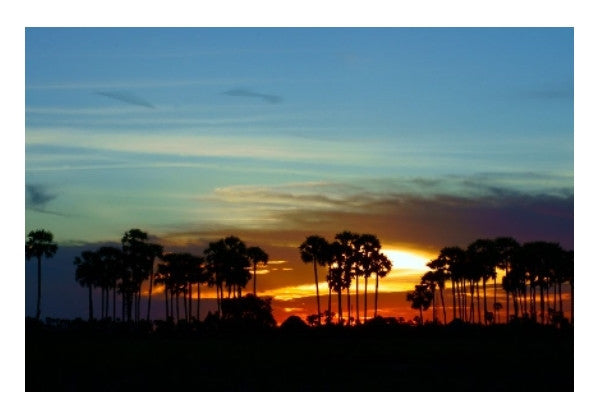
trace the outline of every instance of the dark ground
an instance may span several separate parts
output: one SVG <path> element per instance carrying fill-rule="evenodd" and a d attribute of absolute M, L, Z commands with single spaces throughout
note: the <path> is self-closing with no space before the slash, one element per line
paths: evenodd
<path fill-rule="evenodd" d="M 244 331 L 170 328 L 152 332 L 100 323 L 92 325 L 83 322 L 51 327 L 27 320 L 26 324 L 25 391 L 574 391 L 574 336 L 572 327 L 562 330 L 532 325 L 499 325 L 491 327 L 463 326 L 433 327 L 388 326 L 345 328 L 330 327 Z"/>

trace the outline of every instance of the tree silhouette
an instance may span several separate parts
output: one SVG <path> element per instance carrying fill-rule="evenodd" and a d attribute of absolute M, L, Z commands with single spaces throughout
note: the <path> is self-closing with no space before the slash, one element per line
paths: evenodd
<path fill-rule="evenodd" d="M 352 323 L 352 315 L 350 297 L 350 288 L 353 277 L 355 277 L 357 281 L 356 292 L 356 306 L 357 320 L 358 318 L 359 309 L 358 282 L 358 276 L 360 272 L 358 267 L 359 259 L 356 246 L 359 235 L 349 231 L 344 231 L 335 235 L 335 239 L 339 244 L 338 258 L 337 263 L 342 269 L 343 279 L 342 278 L 343 289 L 347 289 L 347 299 L 348 323 Z"/>
<path fill-rule="evenodd" d="M 269 257 L 267 253 L 263 251 L 260 247 L 256 246 L 247 248 L 247 255 L 253 267 L 253 292 L 256 296 L 257 289 L 256 282 L 256 268 L 258 263 L 262 263 L 264 265 L 268 264 Z"/>
<path fill-rule="evenodd" d="M 318 276 L 317 268 L 317 264 L 323 266 L 327 263 L 330 256 L 330 252 L 329 245 L 325 238 L 317 235 L 312 235 L 307 237 L 303 243 L 299 246 L 301 260 L 305 263 L 313 263 L 316 293 L 317 309 L 318 320 L 319 326 L 321 323 L 321 315 Z"/>
<path fill-rule="evenodd" d="M 39 320 L 41 313 L 41 281 L 42 277 L 41 268 L 41 261 L 42 257 L 50 258 L 54 256 L 58 248 L 57 244 L 53 242 L 53 234 L 50 232 L 43 229 L 33 230 L 29 232 L 25 247 L 25 251 L 26 259 L 29 260 L 33 258 L 37 258 L 37 294 L 36 319 Z"/>
<path fill-rule="evenodd" d="M 460 319 L 464 319 L 463 310 L 462 295 L 464 295 L 461 284 L 465 276 L 465 272 L 466 254 L 464 250 L 457 246 L 453 247 L 445 247 L 441 249 L 437 258 L 429 262 L 427 266 L 435 270 L 442 272 L 445 279 L 451 280 L 453 301 L 453 320 L 457 319 L 457 308 Z"/>
<path fill-rule="evenodd" d="M 196 282 L 202 273 L 202 258 L 188 253 L 169 253 L 161 255 L 161 263 L 158 267 L 159 274 L 156 280 L 157 284 L 163 284 L 165 287 L 165 296 L 167 299 L 167 289 L 175 297 L 177 321 L 179 318 L 179 296 L 188 292 L 188 284 Z M 189 320 L 191 315 L 189 308 L 185 308 L 186 320 Z M 166 315 L 168 321 L 168 311 Z"/>
<path fill-rule="evenodd" d="M 565 271 L 567 280 L 570 284 L 571 298 L 570 302 L 571 310 L 571 324 L 574 325 L 574 251 L 573 250 L 566 252 L 564 263 L 565 261 Z"/>
<path fill-rule="evenodd" d="M 392 267 L 392 263 L 386 255 L 382 253 L 375 253 L 373 259 L 373 265 L 372 263 L 373 272 L 376 277 L 375 295 L 374 306 L 374 317 L 377 317 L 378 307 L 378 299 L 379 279 L 385 277 L 391 271 Z"/>
<path fill-rule="evenodd" d="M 222 312 L 223 290 L 224 283 L 228 288 L 228 297 L 231 297 L 232 289 L 235 297 L 241 297 L 241 289 L 244 288 L 249 280 L 249 270 L 250 265 L 245 244 L 238 237 L 232 236 L 217 241 L 209 243 L 208 248 L 203 252 L 206 256 L 207 268 L 210 275 L 209 286 L 216 286 L 218 315 L 221 316 Z"/>
<path fill-rule="evenodd" d="M 74 262 L 76 266 L 76 280 L 81 286 L 89 288 L 88 289 L 89 318 L 90 322 L 94 318 L 93 311 L 93 306 L 92 287 L 98 286 L 100 283 L 100 277 L 101 267 L 99 258 L 97 252 L 93 251 L 83 251 L 80 256 L 75 257 Z"/>
<path fill-rule="evenodd" d="M 358 306 L 358 276 L 361 275 L 364 277 L 364 307 L 363 321 L 366 322 L 367 318 L 367 306 L 368 284 L 368 278 L 374 273 L 377 268 L 377 257 L 380 253 L 381 248 L 381 244 L 378 238 L 372 234 L 362 234 L 357 239 L 355 244 L 357 253 L 357 265 L 356 270 L 358 273 L 356 277 L 357 283 L 357 318 L 359 317 Z"/>
<path fill-rule="evenodd" d="M 427 310 L 431 304 L 433 298 L 433 294 L 431 290 L 428 285 L 422 284 L 416 284 L 413 292 L 408 292 L 406 296 L 407 297 L 407 301 L 411 302 L 411 308 L 415 309 L 419 309 L 420 324 L 423 324 L 423 310 Z"/>
<path fill-rule="evenodd" d="M 135 296 L 135 319 L 139 321 L 140 311 L 141 287 L 144 280 L 149 279 L 152 273 L 155 259 L 160 256 L 162 249 L 161 245 L 147 243 L 148 234 L 138 229 L 131 229 L 124 234 L 121 240 L 124 260 L 128 273 L 122 283 L 122 289 L 126 304 L 127 310 L 127 319 L 131 320 L 133 300 Z"/>
<path fill-rule="evenodd" d="M 446 324 L 446 313 L 445 304 L 443 296 L 443 292 L 445 285 L 445 280 L 446 278 L 444 272 L 441 270 L 433 270 L 425 273 L 421 278 L 421 284 L 426 285 L 430 289 L 432 293 L 433 313 L 433 321 L 437 322 L 436 312 L 435 295 L 435 291 L 436 287 L 439 289 L 443 312 L 444 324 Z"/>
<path fill-rule="evenodd" d="M 518 242 L 514 238 L 508 237 L 499 237 L 494 240 L 498 257 L 497 260 L 497 267 L 505 271 L 505 277 L 508 275 L 512 267 L 512 261 L 515 253 L 520 246 Z M 509 296 L 513 287 L 511 282 L 507 281 L 507 287 L 502 286 L 506 292 L 506 323 L 509 323 L 510 311 Z M 496 303 L 496 279 L 494 276 L 494 306 Z"/>
<path fill-rule="evenodd" d="M 496 267 L 498 263 L 498 255 L 496 243 L 492 240 L 486 239 L 478 239 L 467 247 L 467 254 L 473 279 L 478 287 L 480 279 L 483 283 L 484 317 L 485 323 L 489 323 L 493 316 L 492 312 L 489 312 L 487 306 L 487 294 L 486 283 L 492 277 L 495 282 L 496 274 Z M 479 304 L 479 295 L 478 302 Z"/>

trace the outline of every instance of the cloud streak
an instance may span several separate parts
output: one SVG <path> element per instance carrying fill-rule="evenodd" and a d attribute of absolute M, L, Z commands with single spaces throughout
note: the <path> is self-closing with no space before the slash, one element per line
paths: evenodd
<path fill-rule="evenodd" d="M 154 109 L 155 107 L 152 103 L 132 93 L 124 91 L 115 92 L 105 91 L 96 91 L 95 94 L 103 96 L 119 101 L 129 104 Z"/>
<path fill-rule="evenodd" d="M 266 94 L 252 91 L 245 89 L 239 88 L 237 89 L 233 89 L 223 92 L 224 96 L 225 95 L 236 97 L 240 97 L 259 98 L 269 103 L 274 104 L 280 103 L 282 101 L 282 97 L 277 95 Z"/>

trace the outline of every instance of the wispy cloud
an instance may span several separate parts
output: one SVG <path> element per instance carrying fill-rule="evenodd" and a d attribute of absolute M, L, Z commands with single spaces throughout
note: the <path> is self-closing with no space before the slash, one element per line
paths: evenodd
<path fill-rule="evenodd" d="M 41 184 L 26 184 L 26 209 L 33 210 L 37 212 L 59 216 L 67 216 L 60 212 L 46 209 L 47 204 L 57 198 L 57 194 L 51 192 L 49 187 Z"/>
<path fill-rule="evenodd" d="M 126 103 L 134 105 L 141 106 L 152 109 L 156 108 L 154 105 L 145 99 L 138 96 L 132 93 L 124 91 L 116 91 L 112 92 L 108 91 L 96 91 L 95 94 L 103 96 Z"/>
<path fill-rule="evenodd" d="M 38 184 L 26 184 L 26 201 L 27 205 L 33 208 L 43 209 L 47 203 L 51 201 L 58 196 L 54 193 L 50 192 L 47 186 L 42 185 Z"/>
<path fill-rule="evenodd" d="M 521 240 L 541 239 L 560 242 L 567 247 L 573 246 L 573 221 L 574 217 L 573 190 L 563 184 L 540 188 L 535 184 L 527 186 L 525 177 L 518 188 L 493 183 L 491 173 L 486 176 L 429 180 L 418 179 L 396 180 L 372 180 L 361 183 L 322 183 L 304 187 L 300 185 L 291 186 L 261 187 L 240 186 L 216 189 L 210 199 L 221 200 L 224 207 L 238 207 L 240 220 L 245 215 L 271 220 L 269 224 L 263 223 L 263 227 L 275 233 L 281 230 L 312 231 L 316 233 L 329 233 L 348 228 L 379 234 L 390 242 L 413 243 L 421 246 L 432 245 L 464 245 L 476 238 L 491 236 L 512 235 Z M 545 177 L 548 182 L 552 181 L 552 175 L 535 174 L 531 176 L 538 181 Z M 237 226 L 244 229 L 244 222 L 238 222 Z"/>
<path fill-rule="evenodd" d="M 256 92 L 249 90 L 241 88 L 236 88 L 238 89 L 233 89 L 223 92 L 224 95 L 239 97 L 259 98 L 269 103 L 276 104 L 282 102 L 282 97 L 277 95 L 267 94 Z"/>

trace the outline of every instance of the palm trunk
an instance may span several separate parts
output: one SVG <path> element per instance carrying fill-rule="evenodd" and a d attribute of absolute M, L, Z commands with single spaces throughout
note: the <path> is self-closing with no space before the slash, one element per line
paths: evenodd
<path fill-rule="evenodd" d="M 559 280 L 558 284 L 558 288 L 559 304 L 559 310 L 562 314 L 563 311 L 563 307 L 562 292 L 562 284 Z"/>
<path fill-rule="evenodd" d="M 175 299 L 176 305 L 176 314 L 177 322 L 179 322 L 180 318 L 179 301 L 179 293 L 180 292 L 176 291 Z"/>
<path fill-rule="evenodd" d="M 367 294 L 368 280 L 368 276 L 365 276 L 365 283 L 364 302 L 364 322 L 368 321 L 367 320 Z"/>
<path fill-rule="evenodd" d="M 183 297 L 184 315 L 185 320 L 187 321 L 188 319 L 188 310 L 187 295 L 187 289 L 186 291 L 184 286 Z"/>
<path fill-rule="evenodd" d="M 356 292 L 355 297 L 356 301 L 355 312 L 355 323 L 360 323 L 360 318 L 359 299 L 359 277 L 357 274 L 355 278 L 356 280 Z"/>
<path fill-rule="evenodd" d="M 328 287 L 328 310 L 327 323 L 329 324 L 331 321 L 332 317 L 332 313 L 331 308 L 332 308 L 331 304 L 332 294 L 331 287 Z"/>
<path fill-rule="evenodd" d="M 346 289 L 347 291 L 347 301 L 348 319 L 348 326 L 351 322 L 351 311 L 352 313 L 351 305 L 351 301 L 350 286 Z"/>
<path fill-rule="evenodd" d="M 570 303 L 571 307 L 571 325 L 574 325 L 574 283 L 572 282 L 570 282 L 571 294 L 571 299 Z"/>
<path fill-rule="evenodd" d="M 487 326 L 488 307 L 487 309 L 487 296 L 486 281 L 485 277 L 481 280 L 483 280 L 483 289 L 484 309 L 484 321 Z M 478 306 L 479 304 L 479 285 L 477 286 L 478 298 Z M 478 308 L 479 310 L 479 305 Z"/>
<path fill-rule="evenodd" d="M 473 323 L 475 322 L 474 301 L 474 283 L 472 280 L 470 283 L 471 300 L 470 303 L 469 322 Z"/>
<path fill-rule="evenodd" d="M 37 300 L 36 315 L 36 319 L 39 320 L 40 319 L 41 311 L 41 256 L 38 256 L 37 259 Z"/>
<path fill-rule="evenodd" d="M 342 315 L 342 294 L 341 296 L 342 291 L 341 289 L 337 292 L 338 294 L 338 323 L 342 323 L 343 320 Z"/>
<path fill-rule="evenodd" d="M 189 305 L 188 307 L 189 317 L 190 322 L 192 319 L 192 294 L 193 296 L 192 289 L 192 282 L 188 283 L 188 293 L 189 297 L 188 301 Z"/>
<path fill-rule="evenodd" d="M 443 293 L 443 290 L 440 286 L 439 291 L 440 289 L 440 297 L 442 305 L 444 322 L 445 326 L 447 323 L 446 310 Z"/>
<path fill-rule="evenodd" d="M 321 325 L 321 320 L 320 301 L 319 292 L 318 281 L 318 277 L 317 264 L 315 259 L 313 257 L 313 265 L 315 281 L 316 293 L 318 320 L 319 325 Z"/>
<path fill-rule="evenodd" d="M 433 288 L 432 297 L 432 321 L 435 325 L 437 318 L 436 312 L 435 295 L 435 287 Z"/>
<path fill-rule="evenodd" d="M 377 317 L 378 305 L 378 293 L 379 281 L 379 277 L 377 273 L 376 276 L 376 284 L 375 291 L 374 310 L 374 318 Z"/>
<path fill-rule="evenodd" d="M 105 289 L 101 288 L 101 315 L 100 319 L 104 319 L 105 313 L 105 295 L 104 290 Z"/>
<path fill-rule="evenodd" d="M 168 321 L 169 315 L 169 309 L 168 300 L 169 296 L 168 294 L 167 283 L 165 282 L 164 294 L 165 300 L 165 321 Z"/>
<path fill-rule="evenodd" d="M 451 280 L 452 291 L 453 303 L 453 320 L 456 320 L 456 297 L 455 282 L 452 278 Z"/>
<path fill-rule="evenodd" d="M 146 320 L 149 321 L 150 321 L 151 302 L 152 298 L 153 282 L 153 276 L 151 273 L 150 277 L 149 290 L 148 304 L 147 309 L 147 316 Z"/>
<path fill-rule="evenodd" d="M 116 321 L 116 287 L 117 286 L 113 287 L 113 315 L 112 317 L 113 321 Z"/>
<path fill-rule="evenodd" d="M 92 288 L 92 284 L 88 285 L 88 293 L 89 313 L 89 321 L 92 321 L 93 319 L 93 305 Z"/>
<path fill-rule="evenodd" d="M 494 323 L 496 323 L 496 312 L 497 312 L 496 308 L 497 298 L 496 300 L 497 295 L 497 291 L 496 286 L 497 285 L 496 281 L 496 277 L 493 277 L 494 288 L 493 295 L 493 311 Z"/>
<path fill-rule="evenodd" d="M 197 287 L 197 320 L 199 321 L 201 320 L 200 315 L 201 309 L 200 311 L 201 293 L 201 284 L 202 283 L 198 282 Z"/>
<path fill-rule="evenodd" d="M 477 281 L 476 285 L 477 303 L 478 322 L 478 324 L 481 324 L 481 318 L 480 299 L 479 284 Z M 485 291 L 484 293 L 484 301 L 485 299 Z"/>
<path fill-rule="evenodd" d="M 541 323 L 544 324 L 545 324 L 545 307 L 544 288 L 543 283 L 544 282 L 540 283 L 540 301 L 541 319 Z"/>
<path fill-rule="evenodd" d="M 253 263 L 253 292 L 255 296 L 257 294 L 256 281 L 256 263 Z"/>

